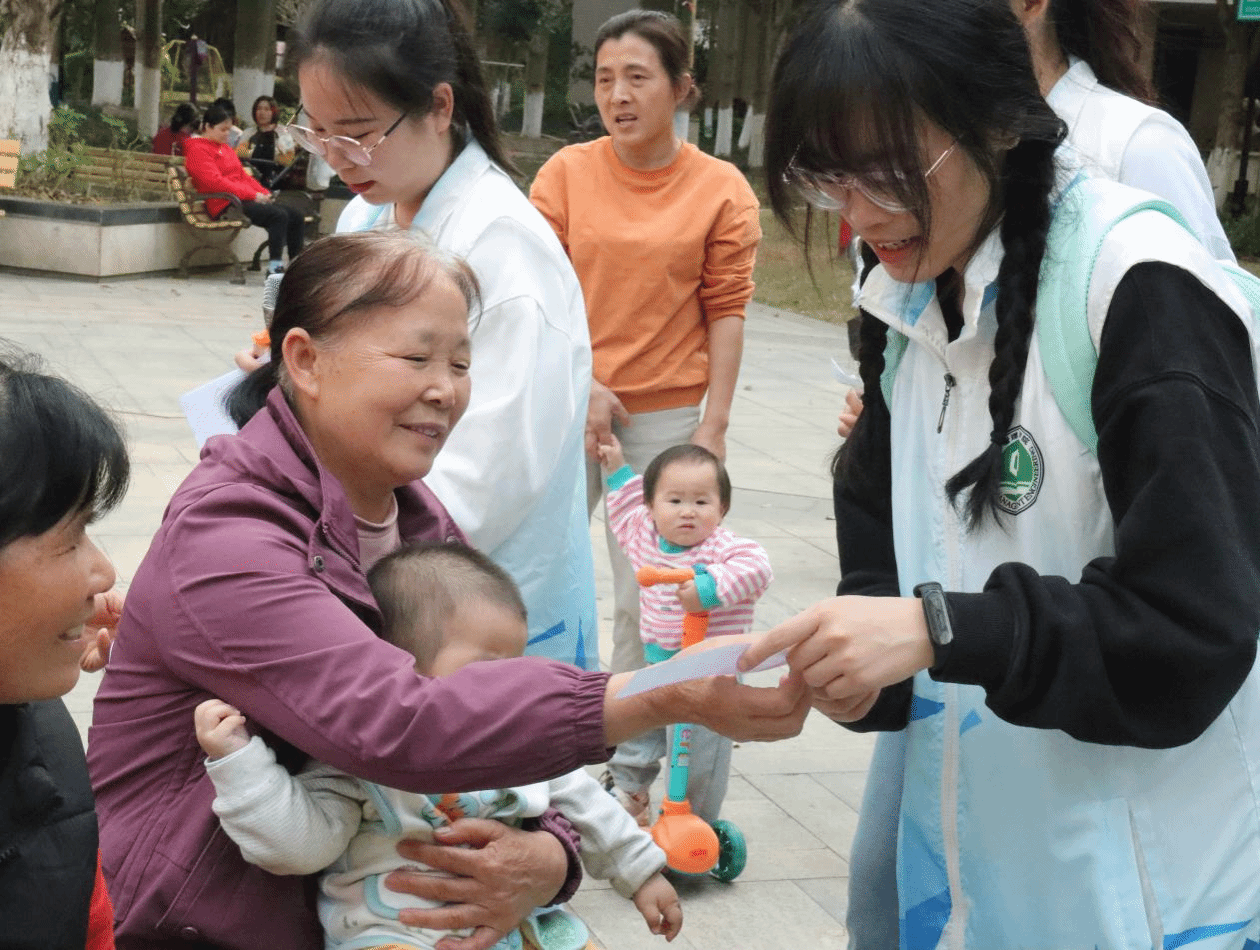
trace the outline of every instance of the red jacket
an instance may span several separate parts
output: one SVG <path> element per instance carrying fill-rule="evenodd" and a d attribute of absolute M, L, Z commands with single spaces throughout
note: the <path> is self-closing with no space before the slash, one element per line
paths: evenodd
<path fill-rule="evenodd" d="M 211 438 L 197 467 L 176 492 L 131 587 L 110 662 L 96 695 L 88 758 L 97 802 L 105 873 L 114 903 L 120 949 L 181 938 L 237 950 L 323 950 L 310 878 L 277 877 L 246 863 L 210 810 L 214 794 L 193 729 L 193 707 L 212 695 L 243 709 L 251 725 L 291 768 L 312 757 L 370 781 L 411 791 L 463 791 L 540 781 L 607 758 L 603 737 L 603 700 L 607 676 L 535 657 L 474 664 L 448 677 L 428 681 L 414 672 L 414 657 L 376 637 L 381 620 L 359 564 L 356 525 L 342 486 L 320 464 L 279 389 L 238 435 Z M 400 533 L 405 541 L 463 537 L 429 489 L 418 482 L 397 491 Z"/>
<path fill-rule="evenodd" d="M 177 133 L 172 133 L 169 126 L 162 126 L 153 138 L 150 151 L 155 154 L 170 155 L 184 155 L 183 147 L 191 137 L 191 133 L 182 129 Z"/>
<path fill-rule="evenodd" d="M 232 194 L 244 201 L 254 200 L 260 195 L 270 194 L 269 190 L 246 172 L 236 153 L 230 146 L 194 136 L 183 143 L 186 169 L 196 189 L 201 193 L 220 192 Z M 218 217 L 230 202 L 223 199 L 211 199 L 206 201 L 206 207 L 211 217 Z"/>

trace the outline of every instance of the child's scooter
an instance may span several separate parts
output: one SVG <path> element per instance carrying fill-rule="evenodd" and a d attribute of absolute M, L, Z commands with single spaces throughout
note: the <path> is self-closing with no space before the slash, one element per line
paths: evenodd
<path fill-rule="evenodd" d="M 692 812 L 687 797 L 689 774 L 689 748 L 693 727 L 690 723 L 675 724 L 669 758 L 666 799 L 662 802 L 661 813 L 651 830 L 653 838 L 666 854 L 668 868 L 681 874 L 698 875 L 707 873 L 726 883 L 733 880 L 745 869 L 747 854 L 744 835 L 733 823 L 720 819 L 711 826 Z M 645 587 L 665 583 L 680 584 L 694 579 L 695 571 L 689 568 L 667 569 L 645 565 L 635 574 L 639 584 Z M 705 611 L 684 613 L 682 647 L 686 648 L 702 641 L 708 631 L 709 613 Z"/>

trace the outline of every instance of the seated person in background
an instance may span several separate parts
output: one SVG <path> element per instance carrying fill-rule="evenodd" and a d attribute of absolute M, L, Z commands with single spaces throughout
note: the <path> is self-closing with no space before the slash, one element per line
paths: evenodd
<path fill-rule="evenodd" d="M 304 243 L 305 220 L 302 211 L 294 207 L 273 201 L 273 194 L 264 185 L 247 174 L 237 156 L 227 144 L 232 119 L 223 107 L 212 105 L 206 112 L 201 136 L 189 140 L 185 146 L 187 172 L 197 190 L 204 193 L 217 192 L 234 195 L 241 200 L 242 211 L 252 222 L 268 231 L 270 256 L 269 273 L 280 272 L 283 267 L 283 256 L 286 246 L 291 260 L 301 251 Z M 213 219 L 222 214 L 230 202 L 224 199 L 206 199 L 207 210 Z"/>
<path fill-rule="evenodd" d="M 183 154 L 183 145 L 199 128 L 201 121 L 200 113 L 192 103 L 183 103 L 176 107 L 169 124 L 160 128 L 152 140 L 151 152 L 155 154 L 179 156 Z"/>
<path fill-rule="evenodd" d="M 231 143 L 242 161 L 251 166 L 262 182 L 270 187 L 280 173 L 294 161 L 296 144 L 285 127 L 279 124 L 280 110 L 275 99 L 266 95 L 257 97 L 252 108 L 254 127 L 241 134 L 238 141 Z"/>
<path fill-rule="evenodd" d="M 229 130 L 228 143 L 230 147 L 235 148 L 239 142 L 243 133 L 238 124 L 238 114 L 233 100 L 226 97 L 219 97 L 211 104 L 223 109 L 230 115 L 232 124 Z"/>
<path fill-rule="evenodd" d="M 579 769 L 546 783 L 463 794 L 416 794 L 376 785 L 314 761 L 295 777 L 285 770 L 259 736 L 249 737 L 240 711 L 218 699 L 201 702 L 194 715 L 198 740 L 207 754 L 206 769 L 217 790 L 213 808 L 229 837 L 239 845 L 246 859 L 276 874 L 305 874 L 321 870 L 319 910 L 328 948 L 384 946 L 431 948 L 451 931 L 407 927 L 397 920 L 399 908 L 434 905 L 385 889 L 382 878 L 410 863 L 395 848 L 404 837 L 432 839 L 433 831 L 460 818 L 486 818 L 513 823 L 555 806 L 580 831 L 582 861 L 590 874 L 609 879 L 621 895 L 633 900 L 652 932 L 672 940 L 683 924 L 676 892 L 662 874 L 664 854 L 588 773 Z M 527 639 L 526 609 L 512 578 L 484 555 L 460 544 L 429 544 L 404 547 L 378 561 L 367 577 L 383 617 L 382 638 L 414 655 L 420 675 L 441 677 L 473 662 L 521 656 Z M 552 907 L 527 919 L 522 928 L 536 944 L 547 945 L 546 929 L 583 926 Z M 495 946 L 501 950 L 521 947 L 521 935 L 512 931 Z"/>

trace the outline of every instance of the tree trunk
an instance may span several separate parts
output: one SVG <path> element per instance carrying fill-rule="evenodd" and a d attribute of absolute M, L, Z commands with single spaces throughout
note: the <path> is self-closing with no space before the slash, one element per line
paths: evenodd
<path fill-rule="evenodd" d="M 259 95 L 273 95 L 275 85 L 276 1 L 272 0 L 237 0 L 237 16 L 233 70 L 233 99 L 240 114 L 252 123 L 251 105 Z"/>
<path fill-rule="evenodd" d="M 94 23 L 94 56 L 92 105 L 121 105 L 125 67 L 121 38 L 121 28 L 117 0 L 96 0 Z"/>
<path fill-rule="evenodd" d="M 761 132 L 764 126 L 765 98 L 764 80 L 761 74 L 767 28 L 766 5 L 762 7 L 746 6 L 741 10 L 741 53 L 739 59 L 739 74 L 737 80 L 737 95 L 748 103 L 741 129 L 738 147 L 747 151 L 749 169 L 761 167 L 764 137 Z"/>
<path fill-rule="evenodd" d="M 717 111 L 717 125 L 714 154 L 721 157 L 730 156 L 732 149 L 733 107 L 736 90 L 737 61 L 740 55 L 739 0 L 719 0 L 710 53 L 710 97 Z"/>
<path fill-rule="evenodd" d="M 0 137 L 15 137 L 21 141 L 23 153 L 43 151 L 48 147 L 48 125 L 51 114 L 50 83 L 53 76 L 53 59 L 63 5 L 62 0 L 0 0 L 0 15 L 7 20 L 7 27 L 0 42 Z"/>
<path fill-rule="evenodd" d="M 134 97 L 139 130 L 142 136 L 151 137 L 156 134 L 159 124 L 161 81 L 160 61 L 162 56 L 161 29 L 162 0 L 136 0 L 136 51 L 134 77 Z"/>
<path fill-rule="evenodd" d="M 1225 44 L 1225 63 L 1219 88 L 1221 105 L 1217 125 L 1214 149 L 1236 147 L 1241 120 L 1243 91 L 1247 66 L 1247 27 L 1234 19 L 1234 11 L 1225 0 L 1217 0 L 1218 16 L 1224 34 Z"/>
<path fill-rule="evenodd" d="M 524 69 L 524 97 L 522 135 L 529 138 L 539 138 L 541 134 L 550 39 L 550 33 L 545 23 L 540 23 L 531 36 L 527 45 Z"/>
<path fill-rule="evenodd" d="M 1247 24 L 1237 22 L 1234 8 L 1225 0 L 1216 0 L 1218 19 L 1224 35 L 1225 63 L 1222 71 L 1219 90 L 1220 102 L 1214 145 L 1207 162 L 1209 176 L 1214 186 L 1218 208 L 1234 187 L 1238 171 L 1240 137 L 1243 114 L 1243 99 L 1246 74 L 1252 53 L 1250 43 L 1254 30 Z"/>

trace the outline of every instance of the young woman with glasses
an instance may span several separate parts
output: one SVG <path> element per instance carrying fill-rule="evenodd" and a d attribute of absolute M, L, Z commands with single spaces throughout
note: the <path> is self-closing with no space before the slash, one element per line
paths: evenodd
<path fill-rule="evenodd" d="M 860 365 L 867 405 L 838 461 L 836 505 L 842 576 L 839 594 L 773 630 L 743 658 L 750 665 L 781 648 L 814 691 L 815 708 L 859 730 L 899 730 L 904 737 L 894 774 L 872 772 L 863 810 L 895 803 L 896 882 L 864 877 L 864 888 L 896 888 L 895 930 L 883 947 L 1242 947 L 1260 938 L 1260 784 L 1251 765 L 1260 753 L 1260 678 L 1253 670 L 1260 617 L 1260 418 L 1246 301 L 1196 236 L 1162 213 L 1141 211 L 1106 231 L 1110 207 L 1128 207 L 1146 193 L 1083 175 L 1058 148 L 1068 130 L 1043 97 L 1010 0 L 828 0 L 805 18 L 786 45 L 772 80 L 766 130 L 769 188 L 776 213 L 788 220 L 803 193 L 836 205 L 878 259 L 863 288 L 864 327 Z M 1095 446 L 1062 403 L 1054 343 L 1076 328 L 1096 355 L 1091 384 L 1080 384 Z"/>
<path fill-rule="evenodd" d="M 300 144 L 326 160 L 356 196 L 338 221 L 338 232 L 394 228 L 407 229 L 468 261 L 480 282 L 482 307 L 471 328 L 474 353 L 472 402 L 426 481 L 475 544 L 504 567 L 521 587 L 530 618 L 531 652 L 594 669 L 598 665 L 592 558 L 586 512 L 582 440 L 590 382 L 590 345 L 580 285 L 555 235 L 505 171 L 514 169 L 499 139 L 490 101 L 461 11 L 438 0 L 318 0 L 304 18 L 292 43 L 308 125 L 289 128 Z"/>
<path fill-rule="evenodd" d="M 1140 47 L 1136 27 L 1138 0 L 1010 0 L 1010 5 L 1023 26 L 1039 90 L 1067 127 L 1067 137 L 1060 147 L 1065 160 L 1083 165 L 1090 173 L 1152 192 L 1176 206 L 1215 259 L 1233 261 L 1233 255 L 1217 214 L 1212 188 L 1197 147 L 1181 123 L 1153 104 L 1157 94 L 1140 64 Z M 891 895 L 895 872 L 893 854 L 904 751 L 900 732 L 879 736 L 851 867 L 847 922 L 852 950 L 878 950 L 895 942 L 897 915 Z M 848 437 L 863 407 L 860 392 L 851 389 L 840 417 L 839 434 Z M 826 200 L 819 202 L 817 189 L 805 189 L 801 196 L 821 210 L 836 210 Z M 789 178 L 802 183 L 789 163 Z"/>

